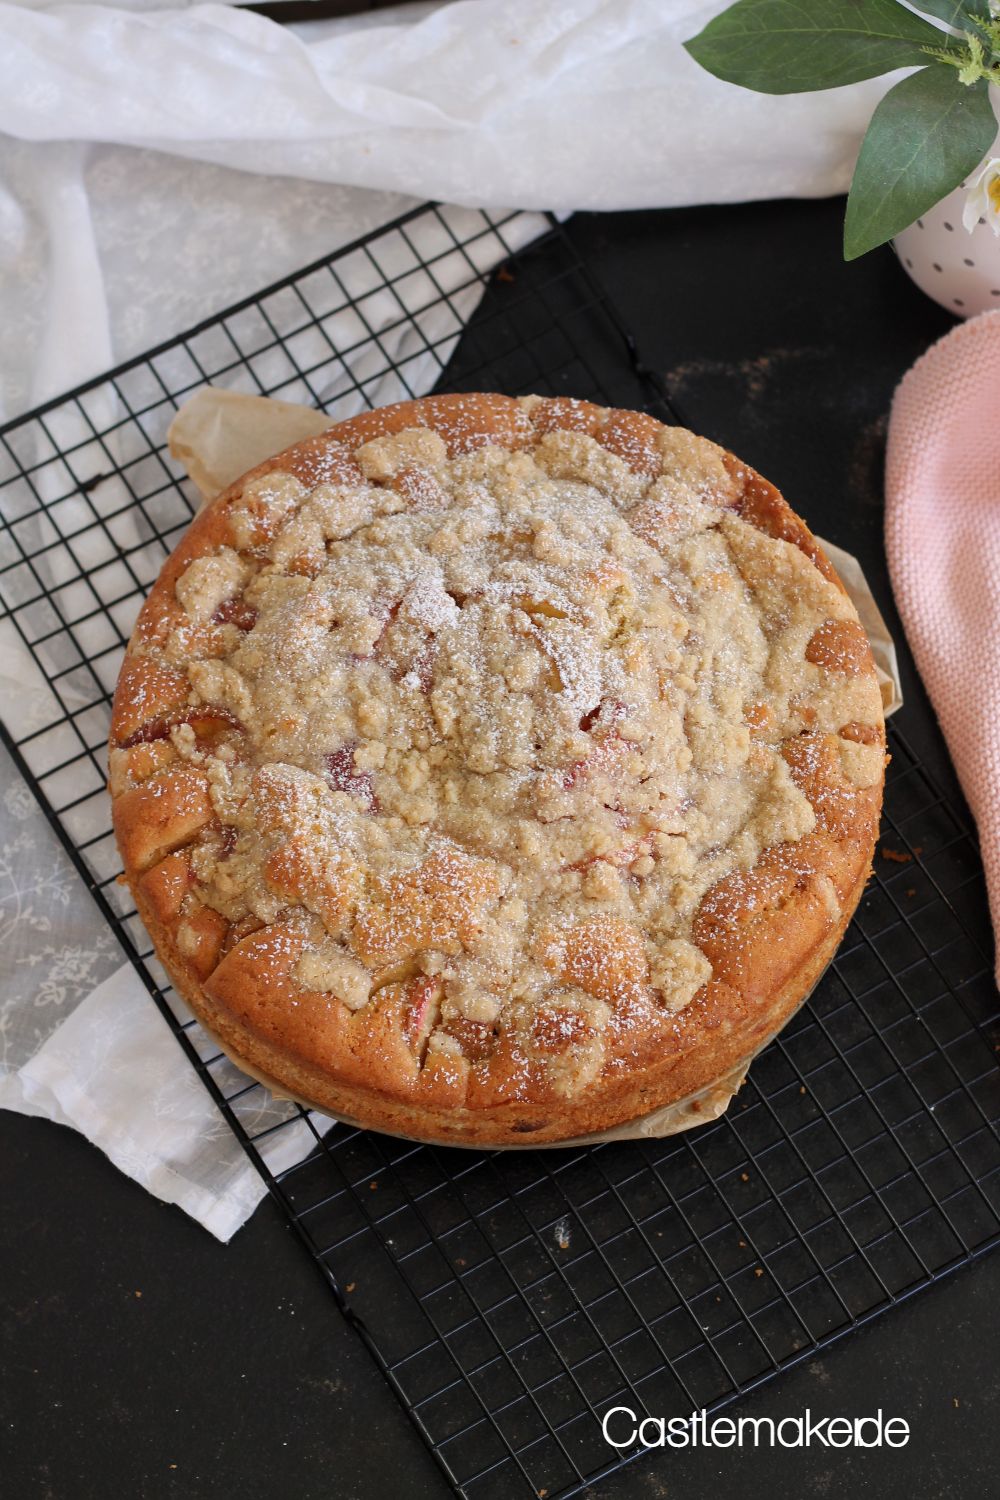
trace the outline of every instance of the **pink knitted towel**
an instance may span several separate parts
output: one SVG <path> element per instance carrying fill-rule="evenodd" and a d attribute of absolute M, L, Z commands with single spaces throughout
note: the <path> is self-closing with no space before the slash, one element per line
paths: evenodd
<path fill-rule="evenodd" d="M 895 597 L 908 640 L 944 732 L 961 784 L 978 826 L 995 933 L 1000 941 L 1000 311 L 991 310 L 955 328 L 921 357 L 900 383 L 894 398 L 889 427 L 886 480 L 886 548 Z"/>

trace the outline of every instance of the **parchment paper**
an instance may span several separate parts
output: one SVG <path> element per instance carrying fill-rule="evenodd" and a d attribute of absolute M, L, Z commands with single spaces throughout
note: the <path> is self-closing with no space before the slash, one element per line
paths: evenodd
<path fill-rule="evenodd" d="M 896 649 L 886 624 L 870 590 L 860 564 L 856 558 L 825 539 L 817 537 L 826 555 L 833 564 L 857 610 L 872 649 L 882 696 L 884 716 L 888 718 L 902 706 L 903 700 Z"/>
<path fill-rule="evenodd" d="M 314 409 L 206 386 L 180 407 L 167 435 L 171 454 L 184 465 L 204 504 L 265 458 L 330 426 L 329 418 Z M 556 1143 L 525 1143 L 496 1149 L 524 1150 L 563 1149 L 623 1140 L 661 1138 L 711 1122 L 723 1114 L 742 1085 L 753 1058 L 774 1038 L 770 1035 L 732 1070 L 686 1098 L 610 1129 Z M 886 718 L 903 704 L 895 647 L 856 558 L 818 537 L 854 603 L 873 649 Z M 361 1123 L 348 1116 L 332 1116 L 351 1126 Z"/>
<path fill-rule="evenodd" d="M 331 425 L 331 419 L 315 408 L 208 386 L 183 403 L 167 430 L 170 454 L 183 464 L 204 505 L 250 469 L 285 448 L 318 434 Z"/>

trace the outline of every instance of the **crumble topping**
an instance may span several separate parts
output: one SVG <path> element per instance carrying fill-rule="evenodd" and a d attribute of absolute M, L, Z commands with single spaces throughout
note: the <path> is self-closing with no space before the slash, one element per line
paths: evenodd
<path fill-rule="evenodd" d="M 669 1017 L 688 1005 L 713 973 L 691 930 L 704 896 L 724 878 L 752 868 L 763 850 L 810 835 L 817 819 L 782 750 L 790 739 L 873 720 L 871 678 L 827 671 L 838 622 L 856 620 L 850 603 L 793 544 L 769 537 L 733 512 L 734 482 L 715 446 L 682 430 L 659 428 L 652 450 L 624 432 L 615 452 L 582 431 L 553 429 L 529 449 L 481 448 L 450 459 L 438 433 L 419 427 L 368 442 L 311 488 L 280 470 L 249 481 L 229 520 L 229 544 L 191 562 L 175 583 L 181 615 L 157 651 L 186 681 L 187 703 L 162 732 L 175 757 L 206 776 L 214 815 L 189 850 L 194 885 L 183 901 L 192 953 L 203 908 L 243 933 L 297 912 L 308 940 L 294 972 L 300 984 L 360 1010 L 390 985 L 417 984 L 414 1035 L 428 1053 L 477 1061 L 508 1031 L 526 1057 L 547 1062 L 557 1091 L 576 1092 L 601 1071 L 606 1030 L 653 1006 Z M 881 777 L 882 748 L 857 736 L 837 740 L 844 779 L 870 787 Z"/>

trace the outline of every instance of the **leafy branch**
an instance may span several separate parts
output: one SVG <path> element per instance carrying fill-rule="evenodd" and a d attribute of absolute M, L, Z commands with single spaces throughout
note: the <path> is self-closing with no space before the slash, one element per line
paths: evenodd
<path fill-rule="evenodd" d="M 1000 86 L 1000 23 L 987 0 L 912 0 L 923 15 L 896 0 L 738 0 L 684 45 L 695 60 L 720 79 L 761 93 L 782 94 L 835 88 L 902 68 L 919 68 L 891 88 L 876 109 L 863 142 L 850 191 L 845 226 L 845 256 L 850 260 L 894 236 L 957 186 L 987 154 L 998 132 L 990 88 Z"/>

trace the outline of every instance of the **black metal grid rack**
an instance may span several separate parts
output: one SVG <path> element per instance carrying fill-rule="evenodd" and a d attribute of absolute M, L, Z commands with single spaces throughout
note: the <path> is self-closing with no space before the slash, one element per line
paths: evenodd
<path fill-rule="evenodd" d="M 568 1150 L 498 1153 L 427 1148 L 319 1121 L 273 1100 L 218 1055 L 174 995 L 120 886 L 103 785 L 109 701 L 122 649 L 144 592 L 191 515 L 193 492 L 163 445 L 166 425 L 180 401 L 206 381 L 315 403 L 338 415 L 433 387 L 567 393 L 667 412 L 605 295 L 559 224 L 535 214 L 498 216 L 426 206 L 0 432 L 0 645 L 34 664 L 38 691 L 4 729 L 5 742 L 177 1038 L 457 1490 L 473 1499 L 569 1493 L 636 1455 L 605 1444 L 599 1420 L 612 1404 L 667 1416 L 718 1407 L 1000 1241 L 1000 1090 L 989 1030 L 997 1020 L 979 855 L 968 827 L 895 732 L 881 859 L 842 949 L 809 1003 L 761 1057 L 727 1116 L 682 1137 Z"/>

